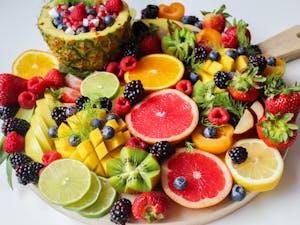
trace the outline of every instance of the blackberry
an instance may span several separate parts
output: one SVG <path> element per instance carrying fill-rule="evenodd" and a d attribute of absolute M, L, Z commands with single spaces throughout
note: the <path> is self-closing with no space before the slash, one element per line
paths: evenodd
<path fill-rule="evenodd" d="M 144 8 L 141 12 L 141 18 L 144 19 L 148 18 L 151 19 L 155 19 L 157 16 L 158 18 L 159 8 L 157 5 L 155 5 L 150 4 L 145 7 L 147 8 Z"/>
<path fill-rule="evenodd" d="M 100 104 L 101 108 L 106 110 L 108 112 L 111 110 L 112 106 L 112 102 L 109 98 L 105 97 L 101 97 L 100 100 Z"/>
<path fill-rule="evenodd" d="M 134 35 L 134 36 L 139 37 L 140 37 L 144 36 L 149 35 L 150 30 L 149 29 L 147 25 L 141 21 L 135 21 L 132 26 L 132 31 Z"/>
<path fill-rule="evenodd" d="M 229 155 L 234 164 L 239 164 L 243 162 L 247 159 L 248 155 L 247 149 L 243 147 L 239 146 L 235 146 L 237 147 L 233 147 L 229 152 Z"/>
<path fill-rule="evenodd" d="M 252 55 L 254 56 L 249 56 L 248 61 L 248 65 L 255 66 L 253 67 L 258 67 L 258 74 L 261 74 L 266 67 L 267 66 L 267 62 L 265 57 L 261 55 Z"/>
<path fill-rule="evenodd" d="M 14 117 L 18 110 L 18 107 L 14 106 L 0 106 L 0 119 L 2 119 L 2 120 L 7 118 Z"/>
<path fill-rule="evenodd" d="M 175 153 L 175 149 L 173 145 L 170 142 L 166 141 L 160 141 L 158 142 L 157 142 L 149 148 L 149 152 L 154 155 L 159 162 L 161 162 L 167 159 Z"/>
<path fill-rule="evenodd" d="M 144 89 L 142 84 L 140 80 L 133 80 L 126 84 L 124 91 L 124 93 L 123 93 L 125 98 L 128 99 L 131 104 L 134 104 L 140 101 L 143 97 L 144 93 Z"/>
<path fill-rule="evenodd" d="M 234 127 L 236 127 L 236 126 L 238 123 L 240 119 L 239 116 L 238 116 L 230 111 L 228 110 L 227 110 L 229 114 L 230 118 L 228 122 L 230 124 Z"/>
<path fill-rule="evenodd" d="M 17 169 L 19 167 L 32 161 L 28 156 L 24 154 L 19 152 L 15 152 L 15 153 L 10 154 L 8 159 L 9 159 L 10 162 L 13 169 Z"/>
<path fill-rule="evenodd" d="M 228 85 L 227 83 L 230 79 L 230 75 L 226 72 L 222 71 L 219 71 L 214 74 L 214 81 L 217 87 L 221 89 L 226 89 Z"/>
<path fill-rule="evenodd" d="M 68 118 L 66 114 L 66 113 L 68 109 L 68 107 L 60 106 L 59 107 L 55 107 L 51 112 L 51 116 L 58 126 Z"/>
<path fill-rule="evenodd" d="M 128 56 L 132 56 L 138 58 L 139 58 L 138 47 L 138 45 L 134 42 L 131 42 L 127 43 L 123 46 L 121 51 L 122 57 Z"/>
<path fill-rule="evenodd" d="M 86 103 L 90 101 L 91 100 L 87 97 L 82 95 L 83 96 L 78 97 L 75 101 L 75 105 L 76 105 L 78 111 L 79 111 L 83 110 Z"/>
<path fill-rule="evenodd" d="M 20 166 L 17 170 L 16 173 L 19 183 L 26 185 L 30 183 L 36 184 L 38 182 L 39 176 L 39 171 L 43 168 L 43 164 L 36 162 L 30 162 Z"/>
<path fill-rule="evenodd" d="M 194 48 L 194 52 L 196 61 L 203 62 L 205 61 L 208 55 L 207 52 L 204 47 L 200 46 L 198 46 Z"/>
<path fill-rule="evenodd" d="M 14 131 L 23 136 L 25 136 L 30 127 L 30 123 L 29 123 L 25 120 L 13 117 L 12 118 L 8 118 L 3 120 L 2 128 L 2 132 L 6 137 L 7 135 L 7 134 L 13 131 Z"/>
<path fill-rule="evenodd" d="M 262 53 L 262 52 L 259 46 L 257 45 L 250 45 L 248 49 L 249 53 L 251 53 L 251 55 L 263 54 Z"/>
<path fill-rule="evenodd" d="M 131 201 L 125 198 L 120 198 L 122 199 L 117 200 L 114 204 L 110 211 L 110 221 L 118 225 L 124 225 L 129 221 L 132 214 L 131 213 L 132 206 Z"/>

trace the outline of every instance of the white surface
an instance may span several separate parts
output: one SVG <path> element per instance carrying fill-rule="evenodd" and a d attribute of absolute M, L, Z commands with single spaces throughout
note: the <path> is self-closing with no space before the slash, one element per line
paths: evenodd
<path fill-rule="evenodd" d="M 289 224 L 299 224 L 300 218 L 299 210 L 300 198 L 300 148 L 300 138 L 290 150 L 285 162 L 285 169 L 283 177 L 279 185 L 275 190 L 261 194 L 247 205 L 239 210 L 228 216 L 212 223 L 213 225 L 229 224 L 233 225 L 242 224 L 248 225 L 270 224 L 277 225 L 286 223 Z M 259 0 L 245 1 L 224 1 L 210 0 L 208 1 L 184 0 L 188 14 L 192 14 L 200 16 L 200 9 L 207 10 L 211 10 L 217 8 L 224 2 L 227 6 L 227 10 L 230 14 L 239 19 L 242 18 L 251 25 L 249 27 L 252 32 L 253 43 L 260 42 L 271 36 L 300 22 L 300 16 L 299 12 L 300 2 L 297 0 L 275 1 L 263 1 Z M 13 61 L 22 51 L 29 49 L 37 49 L 46 50 L 48 49 L 41 36 L 35 24 L 36 24 L 40 7 L 47 1 L 43 0 L 26 0 L 8 1 L 0 0 L 0 26 L 1 30 L 0 39 L 0 73 L 9 72 Z M 30 225 L 34 224 L 53 225 L 59 224 L 70 225 L 83 225 L 71 219 L 54 210 L 33 193 L 29 188 L 19 185 L 14 178 L 14 191 L 10 189 L 6 181 L 5 167 L 3 164 L 0 168 L 0 224 L 21 225 Z M 300 60 L 296 60 L 288 64 L 286 76 L 288 80 L 294 80 L 300 82 Z M 150 3 L 158 3 L 162 1 L 127 0 L 131 7 L 137 8 L 138 13 L 141 8 Z M 173 1 L 164 1 L 168 3 Z"/>

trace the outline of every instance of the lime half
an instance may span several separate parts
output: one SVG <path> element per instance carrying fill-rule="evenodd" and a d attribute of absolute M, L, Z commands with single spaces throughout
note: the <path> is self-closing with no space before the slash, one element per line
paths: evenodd
<path fill-rule="evenodd" d="M 87 193 L 90 188 L 91 184 L 91 174 L 88 168 L 82 163 L 76 160 L 72 159 L 61 159 L 55 161 L 46 167 L 42 173 L 39 179 L 38 187 L 41 194 L 45 198 L 52 203 L 64 206 L 78 201 Z"/>
<path fill-rule="evenodd" d="M 101 185 L 102 187 L 100 180 L 98 179 L 96 174 L 92 172 L 91 183 L 90 189 L 88 191 L 80 200 L 72 204 L 65 206 L 66 209 L 77 211 L 82 210 L 90 206 L 97 200 L 99 195 L 101 191 Z"/>
<path fill-rule="evenodd" d="M 101 180 L 102 185 L 102 189 L 100 194 L 97 200 L 94 204 L 87 208 L 79 212 L 82 216 L 90 218 L 98 218 L 107 214 L 113 205 L 115 200 L 117 196 L 116 190 L 110 185 L 109 181 L 102 178 L 97 178 Z"/>
<path fill-rule="evenodd" d="M 113 74 L 108 72 L 100 71 L 96 71 L 84 79 L 81 84 L 80 90 L 82 95 L 89 97 L 91 99 L 97 99 L 101 97 L 106 97 L 112 99 L 118 94 L 120 83 L 117 77 Z"/>

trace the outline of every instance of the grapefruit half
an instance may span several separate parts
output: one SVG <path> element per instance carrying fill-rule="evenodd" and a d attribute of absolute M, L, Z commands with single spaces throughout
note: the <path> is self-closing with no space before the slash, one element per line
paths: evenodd
<path fill-rule="evenodd" d="M 199 112 L 196 103 L 189 97 L 180 91 L 173 89 L 167 89 L 155 92 L 146 97 L 143 101 L 133 107 L 129 114 L 127 114 L 125 119 L 129 130 L 131 134 L 140 138 L 147 143 L 152 144 L 159 141 L 165 140 L 173 143 L 181 141 L 191 134 L 197 125 L 199 117 Z"/>
<path fill-rule="evenodd" d="M 176 150 L 176 154 L 162 164 L 161 171 L 161 178 L 162 186 L 165 192 L 171 199 L 179 204 L 188 208 L 203 208 L 215 205 L 222 201 L 230 193 L 232 185 L 232 178 L 228 169 L 222 160 L 216 156 L 210 153 L 195 149 L 193 152 L 187 152 L 186 148 L 181 148 Z M 183 177 L 187 180 L 187 185 L 185 189 L 181 190 L 176 189 L 174 185 L 174 180 L 178 177 Z"/>

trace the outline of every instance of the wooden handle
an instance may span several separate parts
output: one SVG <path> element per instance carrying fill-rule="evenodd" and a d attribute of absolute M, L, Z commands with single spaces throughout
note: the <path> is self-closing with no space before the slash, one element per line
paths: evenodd
<path fill-rule="evenodd" d="M 262 51 L 272 56 L 279 57 L 281 58 L 287 62 L 294 60 L 300 57 L 300 25 L 296 25 L 266 40 L 259 44 L 258 44 Z"/>

